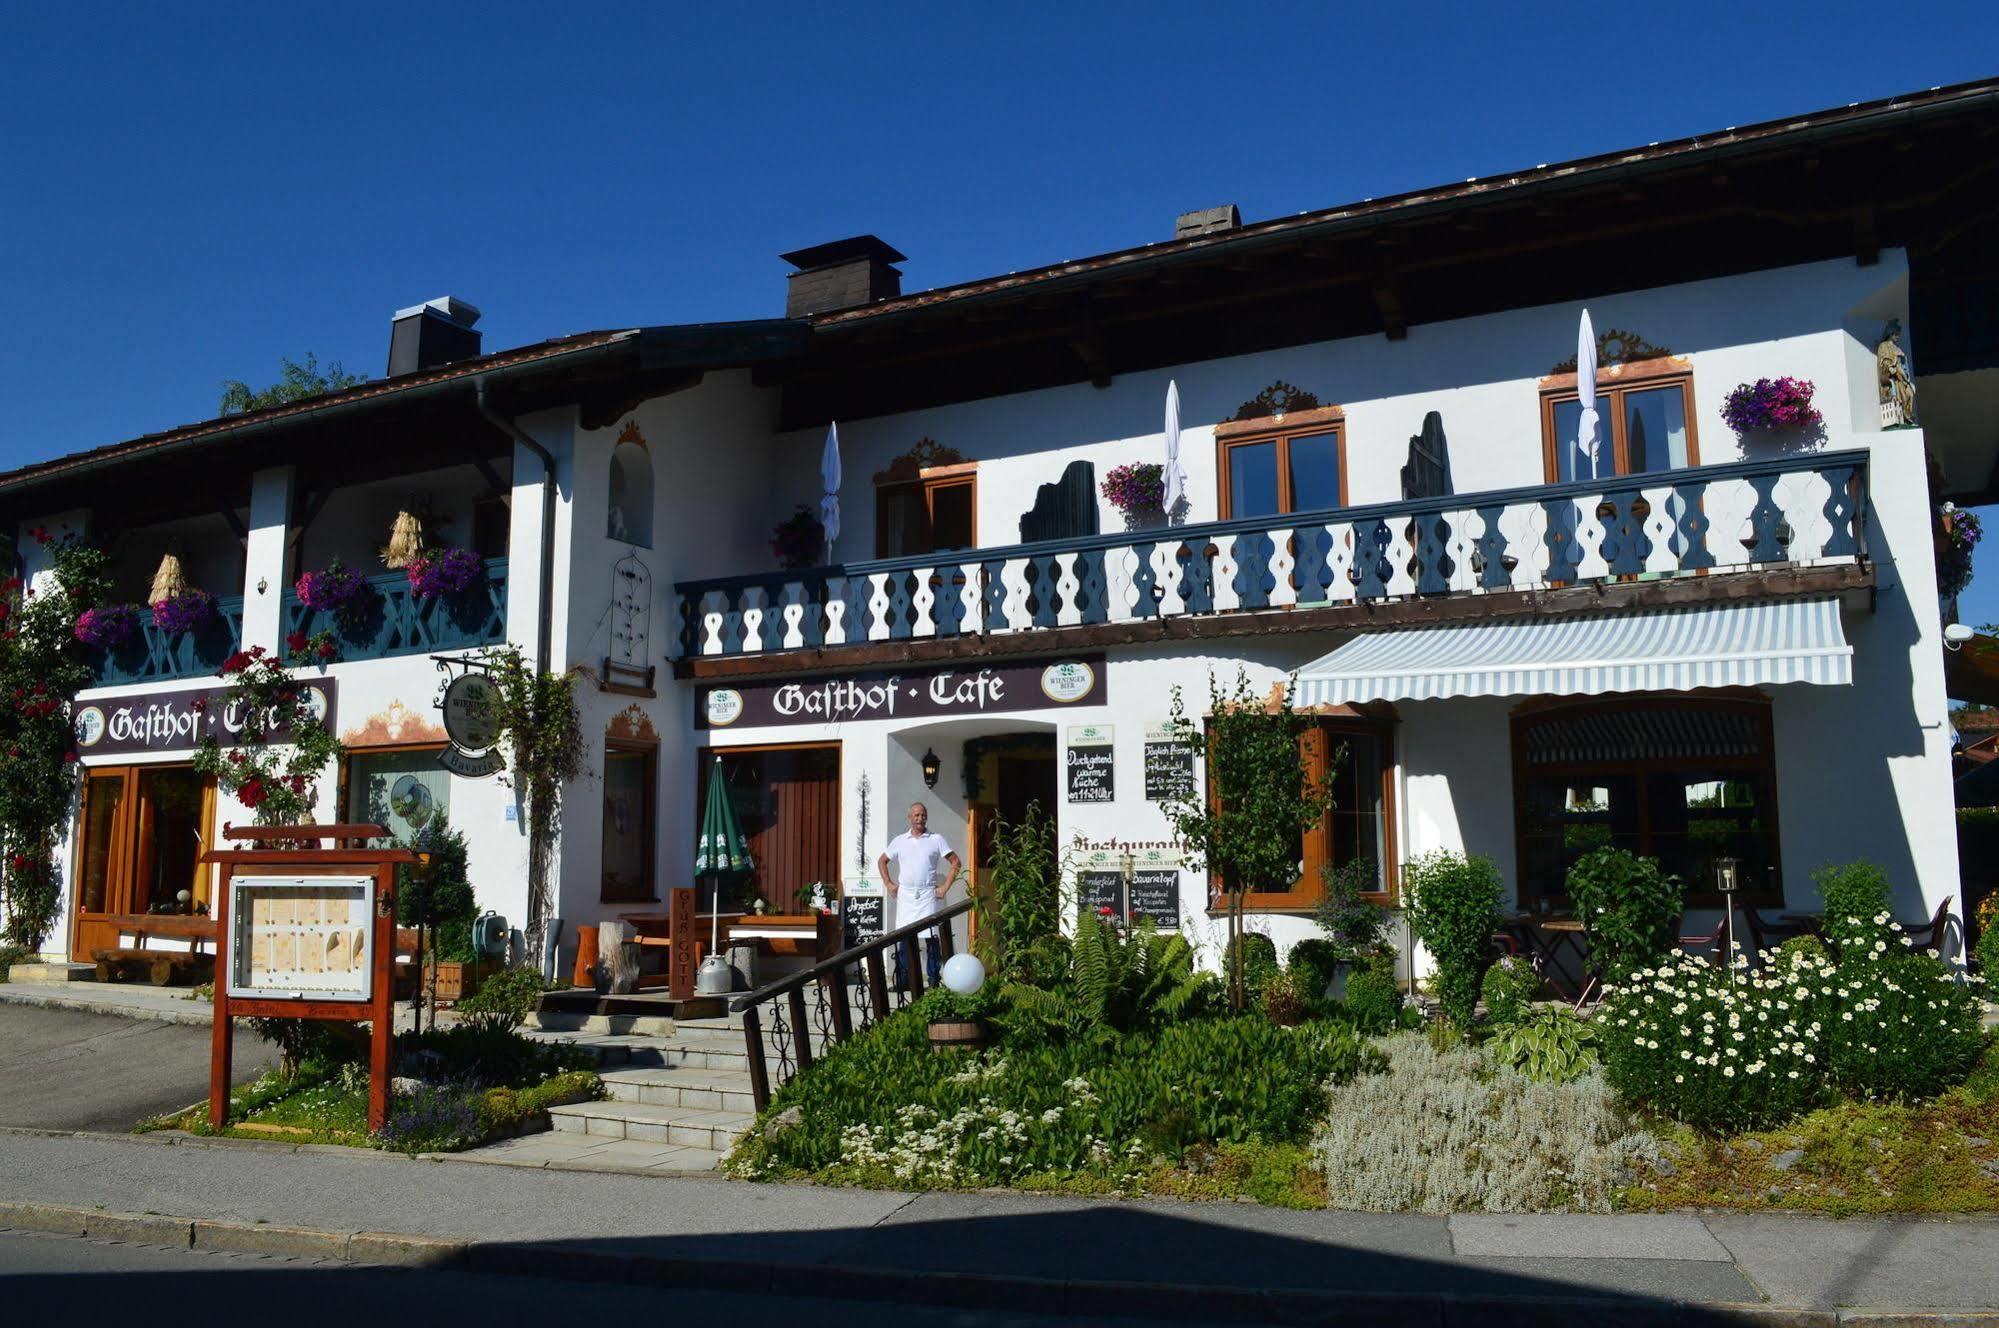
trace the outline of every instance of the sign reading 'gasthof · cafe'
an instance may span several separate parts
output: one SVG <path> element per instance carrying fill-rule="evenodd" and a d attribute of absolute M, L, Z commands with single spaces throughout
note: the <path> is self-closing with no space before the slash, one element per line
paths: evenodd
<path fill-rule="evenodd" d="M 872 673 L 700 688 L 696 697 L 696 726 L 704 729 L 838 723 L 881 719 L 959 717 L 1066 706 L 1102 705 L 1108 696 L 1102 655 L 985 667 L 963 666 L 896 673 Z"/>
<path fill-rule="evenodd" d="M 209 737 L 224 748 L 239 743 L 244 717 L 228 700 L 229 686 L 208 686 L 173 690 L 101 694 L 77 701 L 73 712 L 78 749 L 85 759 L 101 756 L 193 750 Z M 336 681 L 328 676 L 300 683 L 313 714 L 330 728 L 335 724 Z"/>

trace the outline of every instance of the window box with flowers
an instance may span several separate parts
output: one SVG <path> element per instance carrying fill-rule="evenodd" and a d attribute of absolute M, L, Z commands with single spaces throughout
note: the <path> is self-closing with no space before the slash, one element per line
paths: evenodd
<path fill-rule="evenodd" d="M 452 596 L 467 590 L 484 576 L 484 562 L 469 550 L 458 548 L 426 549 L 412 559 L 404 569 L 412 594 L 419 599 L 433 599 Z"/>
<path fill-rule="evenodd" d="M 1160 524 L 1166 519 L 1164 466 L 1157 463 L 1129 463 L 1109 469 L 1101 486 L 1104 497 L 1125 517 L 1128 528 L 1143 528 Z"/>
<path fill-rule="evenodd" d="M 1741 439 L 1746 450 L 1788 453 L 1807 451 L 1823 445 L 1827 434 L 1822 414 L 1813 403 L 1814 383 L 1788 376 L 1774 379 L 1766 378 L 1738 385 L 1726 398 L 1723 408 L 1724 421 Z"/>
<path fill-rule="evenodd" d="M 155 627 L 171 636 L 181 635 L 193 631 L 214 621 L 217 615 L 217 599 L 212 593 L 198 589 L 187 589 L 155 602 L 151 607 L 152 620 Z"/>

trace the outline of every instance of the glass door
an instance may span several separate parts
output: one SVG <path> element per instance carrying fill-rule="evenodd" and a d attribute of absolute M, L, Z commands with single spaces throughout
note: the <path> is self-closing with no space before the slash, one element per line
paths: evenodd
<path fill-rule="evenodd" d="M 121 916 L 149 913 L 206 913 L 212 869 L 199 862 L 209 843 L 214 814 L 214 785 L 187 765 L 95 768 L 86 774 L 76 871 L 76 890 L 70 951 L 73 960 L 88 961 L 93 950 L 118 946 Z"/>

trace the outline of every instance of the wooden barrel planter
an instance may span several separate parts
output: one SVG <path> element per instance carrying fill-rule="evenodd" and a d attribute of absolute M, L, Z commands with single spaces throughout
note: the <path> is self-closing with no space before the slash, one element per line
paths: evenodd
<path fill-rule="evenodd" d="M 935 1021 L 928 1024 L 930 1044 L 934 1050 L 964 1047 L 977 1049 L 985 1046 L 987 1039 L 987 1031 L 984 1025 L 977 1021 Z"/>

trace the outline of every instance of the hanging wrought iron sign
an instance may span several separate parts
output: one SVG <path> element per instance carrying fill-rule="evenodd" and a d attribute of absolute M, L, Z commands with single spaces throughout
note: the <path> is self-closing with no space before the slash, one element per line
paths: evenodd
<path fill-rule="evenodd" d="M 439 754 L 439 764 L 451 772 L 469 778 L 487 777 L 504 767 L 504 760 L 494 746 L 498 728 L 492 714 L 495 686 L 483 660 L 477 657 L 441 657 L 435 657 L 440 671 L 449 675 L 454 668 L 463 670 L 445 684 L 437 704 L 450 746 Z"/>

